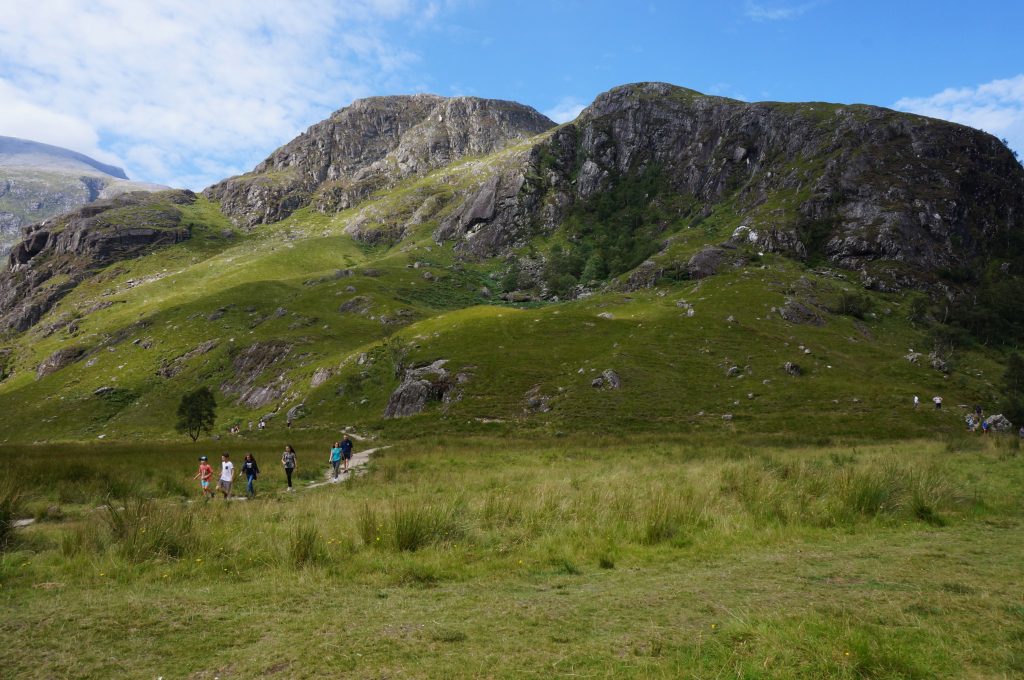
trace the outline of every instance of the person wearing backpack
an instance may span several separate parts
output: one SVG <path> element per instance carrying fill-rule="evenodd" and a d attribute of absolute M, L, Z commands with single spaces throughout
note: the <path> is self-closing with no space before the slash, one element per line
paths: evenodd
<path fill-rule="evenodd" d="M 292 475 L 297 466 L 297 457 L 292 445 L 286 445 L 285 449 L 282 455 L 281 461 L 287 478 L 287 489 L 291 492 L 293 490 L 292 481 Z"/>

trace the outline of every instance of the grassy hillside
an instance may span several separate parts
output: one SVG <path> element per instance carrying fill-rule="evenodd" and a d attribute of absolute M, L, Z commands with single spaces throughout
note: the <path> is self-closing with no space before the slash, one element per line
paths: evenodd
<path fill-rule="evenodd" d="M 247 235 L 232 229 L 215 205 L 205 200 L 182 207 L 194 238 L 139 259 L 114 264 L 74 290 L 31 331 L 10 341 L 0 403 L 13 426 L 0 435 L 7 442 L 79 439 L 147 439 L 171 437 L 177 398 L 200 383 L 213 387 L 221 404 L 217 434 L 237 424 L 249 438 L 248 423 L 277 410 L 268 438 L 292 406 L 306 405 L 295 428 L 329 437 L 345 424 L 401 436 L 476 429 L 558 431 L 730 431 L 771 433 L 799 432 L 872 437 L 907 436 L 959 428 L 955 405 L 998 401 L 999 355 L 962 350 L 948 376 L 930 367 L 926 356 L 916 364 L 903 358 L 911 349 L 927 353 L 931 341 L 908 321 L 909 303 L 901 296 L 862 292 L 838 270 L 814 269 L 779 256 L 751 254 L 747 264 L 698 281 L 666 281 L 651 289 L 623 293 L 619 282 L 577 302 L 509 304 L 497 299 L 509 266 L 501 259 L 470 263 L 428 236 L 445 209 L 392 245 L 367 246 L 343 232 L 354 223 L 386 229 L 424 201 L 481 176 L 481 163 L 471 160 L 399 187 L 360 207 L 330 217 L 306 211 Z M 400 383 L 392 365 L 396 346 L 408 366 L 441 359 L 466 376 L 461 401 L 430 405 L 424 414 L 393 422 L 381 419 L 389 394 Z M 726 217 L 712 217 L 700 225 L 679 223 L 670 256 L 683 259 L 736 228 Z M 256 408 L 238 404 L 242 390 L 222 389 L 240 381 L 275 388 L 279 396 Z M 35 368 L 60 348 L 82 349 L 81 359 L 38 380 Z M 260 342 L 274 360 L 240 379 L 238 357 Z M 813 309 L 824 324 L 790 323 L 779 311 L 792 300 Z M 948 411 L 910 413 L 911 395 L 944 395 Z M 608 368 L 621 376 L 621 389 L 594 389 L 590 382 Z M 834 313 L 851 294 L 858 301 L 857 316 Z M 786 361 L 800 364 L 801 377 L 782 371 Z M 310 381 L 319 368 L 329 373 L 316 388 Z M 538 397 L 550 410 L 529 407 Z"/>

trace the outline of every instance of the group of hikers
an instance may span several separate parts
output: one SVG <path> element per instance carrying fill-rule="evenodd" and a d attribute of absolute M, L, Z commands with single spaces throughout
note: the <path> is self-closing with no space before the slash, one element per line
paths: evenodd
<path fill-rule="evenodd" d="M 336 441 L 330 451 L 328 459 L 333 471 L 333 479 L 337 480 L 341 474 L 349 473 L 353 449 L 353 444 L 349 436 L 345 435 L 342 440 Z M 233 485 L 236 477 L 235 468 L 229 453 L 222 453 L 221 458 L 221 471 L 216 487 L 226 500 L 231 498 Z M 214 471 L 206 455 L 199 457 L 199 470 L 193 478 L 199 480 L 201 493 L 205 500 L 215 497 L 216 493 L 212 487 Z M 241 466 L 241 473 L 247 480 L 246 495 L 251 498 L 255 497 L 255 483 L 260 474 L 260 469 L 252 453 L 246 453 Z M 297 467 L 297 454 L 290 444 L 286 445 L 281 457 L 281 463 L 286 476 L 288 491 L 293 491 L 292 476 Z"/>

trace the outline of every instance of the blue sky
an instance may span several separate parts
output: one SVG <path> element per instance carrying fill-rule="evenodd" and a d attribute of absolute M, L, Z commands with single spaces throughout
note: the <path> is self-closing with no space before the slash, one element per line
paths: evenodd
<path fill-rule="evenodd" d="M 5 0 L 0 3 L 0 133 L 66 146 L 123 166 L 133 178 L 199 189 L 225 176 L 247 170 L 304 129 L 360 96 L 426 91 L 444 95 L 470 95 L 518 100 L 562 121 L 571 118 L 600 92 L 629 81 L 663 80 L 709 93 L 749 100 L 861 102 L 899 108 L 971 124 L 1003 137 L 1024 155 L 1024 1 L 741 0 L 713 2 L 669 2 L 433 0 L 152 0 Z"/>

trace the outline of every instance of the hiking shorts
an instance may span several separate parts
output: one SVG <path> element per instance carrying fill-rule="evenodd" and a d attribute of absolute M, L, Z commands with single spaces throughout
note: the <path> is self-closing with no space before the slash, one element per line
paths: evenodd
<path fill-rule="evenodd" d="M 209 480 L 201 480 L 201 488 L 205 490 L 209 488 L 209 484 L 210 484 Z"/>
<path fill-rule="evenodd" d="M 352 452 L 350 451 L 348 452 L 343 452 L 342 456 L 344 460 L 351 460 L 352 456 Z"/>
<path fill-rule="evenodd" d="M 225 491 L 230 492 L 232 484 L 232 481 L 220 480 L 219 483 L 219 487 Z"/>

